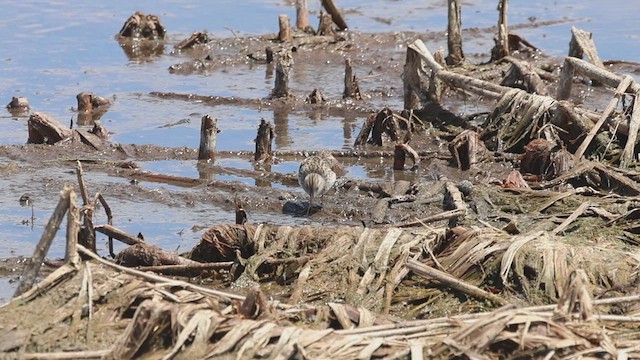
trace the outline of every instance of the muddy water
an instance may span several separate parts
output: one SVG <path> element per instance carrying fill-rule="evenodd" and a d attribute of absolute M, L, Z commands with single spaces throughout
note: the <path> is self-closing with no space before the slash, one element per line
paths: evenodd
<path fill-rule="evenodd" d="M 153 91 L 202 94 L 255 99 L 266 97 L 273 86 L 273 77 L 261 66 L 249 64 L 215 68 L 206 74 L 183 76 L 169 74 L 168 67 L 187 59 L 169 54 L 173 44 L 197 30 L 206 30 L 218 37 L 257 35 L 277 32 L 277 14 L 287 13 L 294 19 L 294 11 L 288 1 L 268 0 L 199 2 L 163 1 L 117 1 L 106 2 L 59 1 L 19 1 L 3 7 L 0 26 L 0 103 L 8 103 L 12 96 L 28 96 L 33 111 L 43 111 L 64 122 L 74 117 L 75 95 L 82 91 L 90 91 L 114 99 L 114 103 L 102 120 L 112 133 L 112 142 L 131 144 L 151 144 L 176 147 L 197 147 L 200 118 L 205 114 L 217 116 L 222 133 L 218 137 L 218 150 L 253 150 L 256 126 L 262 117 L 276 124 L 275 149 L 283 150 L 349 149 L 363 119 L 302 112 L 278 113 L 273 111 L 226 106 L 211 106 L 191 102 L 164 100 L 148 95 Z M 535 2 L 516 1 L 510 3 L 509 23 L 511 28 L 550 55 L 561 56 L 566 53 L 572 25 L 592 31 L 602 59 L 640 60 L 640 24 L 634 19 L 640 8 L 640 2 L 628 1 L 615 4 L 599 0 L 569 1 L 540 0 Z M 5 170 L 0 177 L 0 258 L 31 254 L 56 203 L 61 182 L 75 182 L 72 166 L 61 166 L 55 171 L 34 170 L 32 176 L 45 180 L 35 183 L 24 179 L 16 180 Z M 233 221 L 228 213 L 210 206 L 182 204 L 167 206 L 141 203 L 123 196 L 110 201 L 121 220 L 118 225 L 130 232 L 142 231 L 158 245 L 167 249 L 189 249 L 202 234 L 202 229 L 194 226 Z M 352 29 L 361 32 L 440 32 L 427 43 L 432 49 L 445 48 L 446 0 L 407 0 L 339 1 Z M 146 61 L 130 60 L 114 39 L 124 20 L 136 10 L 158 14 L 169 32 L 170 40 L 163 54 Z M 339 98 L 342 91 L 342 64 L 327 62 L 321 66 L 307 66 L 303 61 L 293 68 L 291 88 L 296 92 L 303 93 L 320 87 L 329 98 Z M 371 108 L 387 106 L 397 110 L 402 104 L 401 79 L 361 73 L 361 88 L 365 94 L 370 90 L 386 93 L 368 101 Z M 494 1 L 464 1 L 463 27 L 484 29 L 493 25 L 497 17 Z M 0 112 L 0 145 L 14 145 L 26 143 L 26 117 Z M 140 163 L 144 169 L 176 175 L 198 177 L 193 160 Z M 492 44 L 490 31 L 467 31 L 465 37 L 465 51 L 485 59 Z M 369 168 L 356 164 L 348 169 L 347 177 L 391 179 L 394 175 L 384 166 Z M 300 225 L 311 220 L 292 216 L 252 213 L 252 220 Z M 87 182 L 113 187 L 128 185 L 128 180 L 87 173 Z M 166 185 L 140 184 L 144 189 L 165 197 L 168 191 L 187 191 Z M 222 159 L 219 166 L 251 169 L 251 164 L 244 159 Z M 401 40 L 393 53 L 396 75 L 401 69 L 405 50 Z M 256 180 L 234 175 L 218 175 L 218 180 L 241 181 L 253 186 Z M 275 172 L 294 173 L 298 163 L 285 162 L 274 167 Z M 58 238 L 51 249 L 51 257 L 60 257 L 65 247 Z M 18 200 L 22 194 L 32 194 L 33 202 L 24 206 Z M 319 1 L 310 1 L 312 24 L 315 20 Z M 273 187 L 291 190 L 287 185 L 273 183 Z M 0 158 L 2 165 L 11 163 Z M 0 294 L 5 284 L 0 282 Z"/>

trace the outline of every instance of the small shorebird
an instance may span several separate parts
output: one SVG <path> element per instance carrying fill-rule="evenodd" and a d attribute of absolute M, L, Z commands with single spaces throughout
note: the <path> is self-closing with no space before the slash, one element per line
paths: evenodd
<path fill-rule="evenodd" d="M 309 204 L 307 211 L 307 215 L 309 215 L 312 205 L 314 197 L 321 196 L 334 186 L 337 176 L 333 169 L 337 161 L 329 152 L 322 151 L 317 155 L 304 159 L 299 168 L 298 179 L 300 185 L 310 197 Z"/>

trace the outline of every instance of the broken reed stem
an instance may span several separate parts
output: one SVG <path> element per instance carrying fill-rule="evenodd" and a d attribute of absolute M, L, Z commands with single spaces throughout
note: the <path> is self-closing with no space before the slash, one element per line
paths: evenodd
<path fill-rule="evenodd" d="M 88 191 L 85 184 L 83 176 L 83 169 L 80 161 L 78 160 L 77 159 L 76 167 L 76 171 L 80 192 L 83 201 L 83 205 L 88 205 L 89 203 L 89 199 Z"/>
<path fill-rule="evenodd" d="M 322 5 L 325 9 L 331 16 L 333 22 L 338 26 L 339 30 L 343 31 L 348 29 L 346 22 L 342 16 L 340 12 L 332 0 L 322 0 Z"/>
<path fill-rule="evenodd" d="M 629 126 L 628 138 L 623 151 L 620 162 L 620 167 L 623 168 L 627 167 L 630 162 L 634 160 L 634 157 L 636 141 L 640 127 L 640 89 L 635 94 L 633 108 Z"/>
<path fill-rule="evenodd" d="M 67 220 L 67 239 L 65 257 L 65 262 L 70 262 L 73 264 L 78 264 L 80 259 L 77 250 L 79 230 L 79 210 L 76 204 L 76 194 L 72 190 L 69 194 L 69 206 Z"/>
<path fill-rule="evenodd" d="M 583 202 L 570 216 L 553 230 L 551 232 L 552 235 L 557 235 L 562 232 L 566 228 L 580 216 L 589 208 L 591 204 L 588 202 Z"/>
<path fill-rule="evenodd" d="M 457 290 L 474 297 L 487 300 L 496 305 L 503 306 L 509 304 L 505 300 L 497 296 L 472 285 L 466 283 L 446 273 L 423 264 L 415 260 L 411 259 L 407 261 L 406 267 L 418 275 L 432 279 L 455 290 Z"/>
<path fill-rule="evenodd" d="M 308 14 L 307 0 L 296 0 L 296 28 L 300 30 L 304 30 L 309 27 Z"/>
<path fill-rule="evenodd" d="M 17 297 L 32 287 L 38 274 L 43 261 L 58 230 L 64 216 L 69 208 L 70 200 L 70 195 L 73 191 L 71 186 L 66 185 L 60 193 L 60 199 L 55 209 L 44 230 L 39 242 L 36 247 L 30 262 L 23 272 L 22 279 L 13 296 Z"/>
<path fill-rule="evenodd" d="M 209 116 L 210 115 L 204 115 L 201 121 L 200 142 L 198 156 L 198 160 L 207 160 L 215 158 L 216 136 L 219 131 L 217 127 L 217 119 Z"/>
<path fill-rule="evenodd" d="M 596 124 L 592 127 L 588 134 L 583 141 L 576 151 L 575 156 L 576 160 L 581 159 L 584 153 L 590 144 L 593 139 L 616 106 L 621 96 L 625 93 L 627 89 L 633 81 L 633 78 L 627 75 L 623 79 L 618 86 L 615 92 L 614 97 L 609 103 L 607 107 Z"/>
<path fill-rule="evenodd" d="M 291 42 L 292 40 L 292 35 L 289 16 L 285 14 L 280 14 L 278 19 L 279 21 L 279 26 L 278 41 L 281 42 Z"/>
<path fill-rule="evenodd" d="M 448 65 L 456 65 L 462 62 L 464 59 L 462 48 L 461 13 L 461 0 L 448 0 L 448 35 L 447 42 L 449 55 L 445 58 Z"/>

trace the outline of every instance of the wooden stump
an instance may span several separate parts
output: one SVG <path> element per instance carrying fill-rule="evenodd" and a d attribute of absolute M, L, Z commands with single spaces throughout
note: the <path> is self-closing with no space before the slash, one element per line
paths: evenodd
<path fill-rule="evenodd" d="M 280 16 L 279 14 L 279 26 L 278 41 L 283 42 L 291 42 L 292 38 L 292 34 L 290 25 L 290 21 L 289 16 L 285 14 L 281 14 Z"/>
<path fill-rule="evenodd" d="M 220 131 L 217 127 L 217 119 L 213 118 L 206 114 L 201 120 L 200 143 L 198 156 L 198 160 L 204 160 L 213 159 L 215 156 L 216 138 L 216 134 Z"/>
<path fill-rule="evenodd" d="M 256 145 L 256 148 L 254 156 L 254 161 L 270 162 L 273 156 L 272 151 L 272 145 L 274 134 L 274 129 L 272 124 L 268 122 L 263 118 L 260 123 L 255 141 Z"/>
<path fill-rule="evenodd" d="M 27 98 L 25 97 L 12 97 L 12 99 L 10 103 L 6 106 L 10 111 L 13 110 L 20 110 L 25 111 L 29 109 L 29 103 Z"/>
<path fill-rule="evenodd" d="M 420 109 L 422 106 L 422 100 L 427 91 L 424 87 L 420 74 L 422 65 L 421 58 L 413 49 L 407 47 L 406 58 L 402 77 L 404 90 L 404 109 L 411 110 Z"/>
<path fill-rule="evenodd" d="M 396 144 L 394 150 L 394 158 L 393 169 L 399 171 L 404 170 L 404 167 L 406 159 L 406 154 L 404 150 L 403 149 L 403 144 Z"/>
<path fill-rule="evenodd" d="M 447 64 L 452 65 L 456 65 L 462 62 L 464 59 L 462 48 L 461 21 L 461 0 L 448 0 L 448 37 L 447 41 L 449 54 L 446 59 Z"/>
<path fill-rule="evenodd" d="M 307 31 L 310 27 L 308 19 L 308 13 L 307 0 L 296 0 L 296 27 L 298 30 Z"/>
<path fill-rule="evenodd" d="M 318 89 L 314 89 L 307 97 L 305 100 L 306 103 L 315 104 L 322 104 L 326 102 L 327 100 L 323 93 L 319 90 Z"/>
<path fill-rule="evenodd" d="M 273 63 L 273 49 L 269 47 L 267 47 L 265 48 L 265 52 L 266 60 L 267 64 L 269 64 Z"/>
<path fill-rule="evenodd" d="M 276 65 L 275 87 L 272 93 L 272 97 L 275 98 L 285 97 L 289 96 L 289 89 L 288 87 L 289 75 L 294 63 L 291 51 L 289 50 L 284 50 L 280 52 L 277 60 Z"/>
<path fill-rule="evenodd" d="M 119 32 L 119 36 L 126 38 L 156 40 L 164 40 L 166 35 L 166 30 L 159 17 L 151 14 L 147 15 L 138 11 L 128 18 Z"/>
<path fill-rule="evenodd" d="M 572 36 L 570 43 L 568 56 L 582 59 L 585 54 L 591 63 L 601 68 L 605 68 L 603 63 L 599 56 L 594 42 L 592 37 L 592 33 L 573 27 L 571 28 Z"/>
<path fill-rule="evenodd" d="M 353 75 L 353 70 L 351 64 L 351 60 L 346 58 L 345 63 L 344 91 L 343 98 L 351 98 L 357 100 L 361 100 L 361 95 L 357 79 L 355 75 Z"/>
<path fill-rule="evenodd" d="M 28 139 L 27 143 L 32 144 L 54 144 L 72 135 L 72 131 L 68 128 L 67 128 L 51 117 L 43 113 L 35 112 L 30 117 L 27 124 L 28 126 Z"/>
<path fill-rule="evenodd" d="M 322 13 L 320 17 L 318 28 L 317 35 L 321 36 L 325 36 L 334 35 L 335 33 L 333 28 L 334 24 L 333 20 L 331 19 L 331 15 Z"/>
<path fill-rule="evenodd" d="M 507 20 L 507 16 L 508 0 L 500 0 L 498 6 L 499 15 L 498 26 L 498 32 L 495 45 L 491 52 L 491 60 L 495 61 L 510 55 L 509 41 Z"/>

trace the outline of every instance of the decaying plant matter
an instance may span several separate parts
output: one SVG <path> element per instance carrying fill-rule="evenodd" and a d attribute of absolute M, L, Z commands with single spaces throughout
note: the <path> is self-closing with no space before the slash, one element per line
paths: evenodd
<path fill-rule="evenodd" d="M 348 179 L 337 184 L 336 198 L 365 198 L 363 209 L 335 206 L 331 216 L 354 221 L 326 226 L 289 226 L 253 223 L 250 210 L 270 206 L 286 214 L 297 199 L 284 190 L 248 205 L 236 196 L 249 188 L 210 179 L 212 171 L 246 175 L 260 181 L 296 182 L 296 176 L 269 170 L 276 157 L 298 159 L 298 153 L 271 150 L 276 128 L 263 118 L 259 125 L 255 151 L 244 154 L 258 168 L 231 171 L 202 160 L 197 179 L 141 171 L 133 162 L 109 161 L 118 176 L 185 187 L 201 187 L 234 194 L 218 201 L 232 203 L 236 223 L 211 225 L 197 245 L 182 255 L 166 250 L 118 228 L 104 195 L 89 196 L 79 161 L 77 168 L 81 207 L 71 186 L 66 186 L 13 300 L 0 307 L 0 316 L 8 326 L 0 330 L 0 351 L 12 358 L 193 358 L 216 357 L 257 358 L 556 358 L 576 356 L 640 358 L 640 298 L 637 294 L 640 238 L 637 134 L 640 128 L 639 85 L 632 77 L 616 74 L 603 67 L 589 33 L 573 28 L 569 56 L 562 60 L 560 75 L 516 52 L 524 43 L 529 51 L 538 50 L 507 29 L 507 1 L 500 1 L 498 31 L 490 63 L 477 65 L 464 58 L 460 36 L 460 1 L 450 1 L 450 54 L 432 53 L 420 39 L 408 43 L 404 69 L 404 111 L 359 109 L 367 118 L 355 140 L 356 150 L 332 152 L 342 163 L 367 157 L 387 160 L 391 181 L 373 182 Z M 331 100 L 315 89 L 306 99 L 294 96 L 288 83 L 290 72 L 296 70 L 294 46 L 330 46 L 333 52 L 350 43 L 339 33 L 348 27 L 333 1 L 323 1 L 325 25 L 314 36 L 302 17 L 294 30 L 282 16 L 280 38 L 268 37 L 268 45 L 277 46 L 275 88 L 265 99 L 247 99 L 252 106 L 283 111 L 298 106 L 331 113 L 367 100 L 347 60 L 343 99 Z M 42 113 L 33 113 L 29 121 L 29 143 L 86 145 L 101 151 L 111 145 L 80 130 L 69 130 Z M 66 213 L 66 250 L 64 264 L 35 284 L 45 253 Z M 122 28 L 121 37 L 144 36 L 146 41 L 162 42 L 166 33 L 158 19 L 137 13 Z M 577 76 L 599 84 L 610 99 L 604 110 L 593 110 L 572 95 L 573 87 L 582 86 Z M 447 96 L 481 97 L 493 101 L 484 114 L 456 115 L 447 109 Z M 224 154 L 215 150 L 215 123 L 205 115 L 201 151 L 203 160 Z M 230 98 L 158 93 L 152 96 L 219 105 L 231 102 Z M 95 232 L 109 236 L 109 252 L 116 262 L 101 258 Z M 106 210 L 107 224 L 94 225 L 98 203 Z M 267 50 L 267 59 L 252 55 L 246 60 L 273 68 Z M 420 149 L 425 140 L 438 143 L 443 152 Z M 135 159 L 136 149 L 120 146 L 113 150 Z M 195 158 L 197 154 L 181 148 L 174 157 Z M 503 170 L 495 176 L 483 166 L 492 163 Z M 112 240 L 129 245 L 115 255 Z M 196 37 L 183 48 L 210 41 Z M 307 2 L 297 1 L 302 16 Z M 448 177 L 454 171 L 464 179 Z"/>

